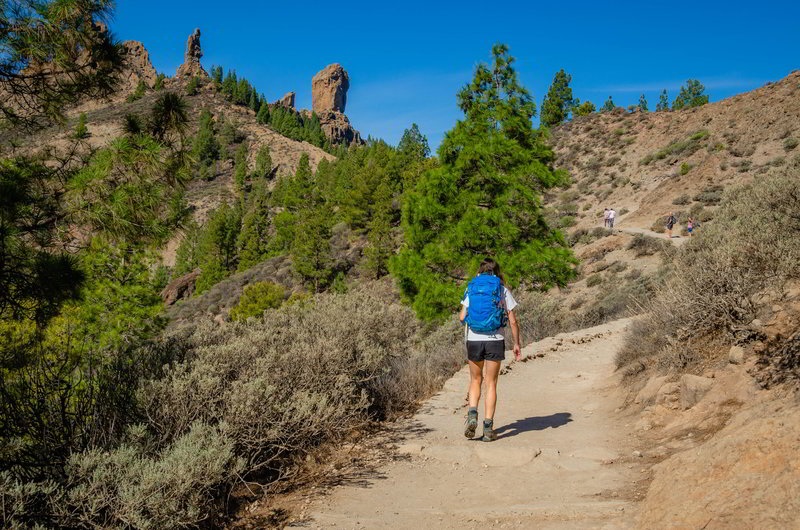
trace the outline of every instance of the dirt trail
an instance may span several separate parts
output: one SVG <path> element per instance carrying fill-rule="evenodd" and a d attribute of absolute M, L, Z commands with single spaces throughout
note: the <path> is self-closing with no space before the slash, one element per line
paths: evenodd
<path fill-rule="evenodd" d="M 614 230 L 616 230 L 634 235 L 637 234 L 643 234 L 647 236 L 662 239 L 667 239 L 665 234 L 652 231 L 648 229 L 636 227 L 621 227 L 615 226 Z M 680 235 L 680 230 L 677 226 L 673 231 L 673 236 L 667 240 L 675 246 L 681 246 L 689 240 L 689 237 L 684 237 Z"/>
<path fill-rule="evenodd" d="M 375 477 L 361 484 L 341 486 L 311 505 L 304 527 L 321 528 L 459 528 L 632 528 L 637 505 L 634 500 L 637 481 L 642 482 L 642 461 L 631 454 L 636 448 L 625 416 L 619 410 L 622 400 L 612 362 L 630 320 L 625 319 L 547 339 L 524 348 L 522 357 L 531 356 L 526 362 L 507 362 L 499 384 L 499 402 L 495 422 L 499 438 L 493 444 L 463 438 L 464 401 L 468 380 L 466 368 L 449 380 L 442 391 L 426 403 L 415 417 L 397 425 L 399 452 L 405 456 L 383 467 Z"/>

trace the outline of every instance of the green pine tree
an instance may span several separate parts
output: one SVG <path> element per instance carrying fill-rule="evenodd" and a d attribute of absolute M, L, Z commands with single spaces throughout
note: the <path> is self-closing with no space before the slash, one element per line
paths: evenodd
<path fill-rule="evenodd" d="M 594 104 L 590 101 L 583 102 L 574 109 L 574 116 L 578 117 L 581 116 L 585 116 L 596 112 L 596 108 Z"/>
<path fill-rule="evenodd" d="M 374 202 L 374 212 L 371 220 L 368 225 L 367 240 L 368 244 L 364 251 L 365 257 L 365 267 L 375 278 L 379 278 L 387 274 L 389 262 L 394 250 L 394 244 L 392 236 L 392 205 L 393 195 L 389 183 L 385 182 L 375 191 Z"/>
<path fill-rule="evenodd" d="M 262 103 L 259 108 L 256 118 L 257 122 L 264 125 L 269 124 L 270 120 L 270 112 L 268 104 Z"/>
<path fill-rule="evenodd" d="M 259 263 L 265 259 L 269 251 L 269 195 L 265 182 L 259 182 L 254 185 L 253 191 L 249 194 L 246 211 L 242 219 L 242 228 L 237 238 L 238 260 L 238 270 L 243 271 Z"/>
<path fill-rule="evenodd" d="M 709 96 L 703 92 L 705 92 L 705 87 L 698 80 L 692 79 L 688 79 L 686 85 L 680 87 L 679 94 L 673 103 L 673 110 L 680 110 L 686 108 L 698 107 L 707 104 L 709 101 Z"/>
<path fill-rule="evenodd" d="M 568 182 L 568 175 L 552 169 L 554 153 L 531 123 L 537 109 L 529 93 L 519 82 L 506 45 L 493 46 L 493 63 L 477 66 L 473 81 L 458 93 L 459 106 L 465 115 L 445 136 L 439 149 L 440 167 L 427 171 L 407 197 L 403 209 L 405 248 L 390 261 L 390 269 L 397 281 L 404 299 L 409 302 L 420 317 L 427 319 L 440 318 L 455 310 L 465 281 L 474 273 L 480 260 L 487 256 L 495 257 L 503 267 L 510 285 L 515 286 L 522 282 L 544 288 L 563 284 L 574 276 L 573 265 L 575 261 L 562 236 L 547 225 L 541 207 L 541 190 Z"/>
<path fill-rule="evenodd" d="M 612 96 L 609 96 L 608 98 L 602 107 L 601 106 L 600 112 L 603 113 L 607 112 L 614 111 L 617 107 L 613 101 Z"/>
<path fill-rule="evenodd" d="M 272 162 L 268 145 L 264 144 L 259 149 L 256 156 L 255 165 L 255 169 L 253 175 L 255 179 L 264 179 L 272 172 Z"/>
<path fill-rule="evenodd" d="M 84 139 L 90 136 L 87 125 L 87 117 L 86 113 L 81 113 L 73 131 L 73 137 L 76 139 Z"/>
<path fill-rule="evenodd" d="M 333 261 L 330 240 L 330 220 L 333 214 L 324 204 L 316 207 L 306 207 L 298 214 L 296 227 L 290 249 L 293 267 L 302 280 L 318 292 L 330 284 L 333 278 Z"/>
<path fill-rule="evenodd" d="M 421 132 L 417 124 L 413 122 L 410 129 L 405 129 L 398 146 L 398 151 L 403 154 L 417 160 L 422 160 L 430 156 L 430 149 L 427 138 Z"/>
<path fill-rule="evenodd" d="M 646 98 L 644 94 L 640 94 L 639 102 L 637 106 L 638 110 L 642 112 L 649 112 L 648 105 Z"/>
<path fill-rule="evenodd" d="M 670 111 L 670 107 L 668 97 L 667 90 L 663 89 L 660 95 L 659 100 L 656 106 L 656 112 L 666 111 Z"/>
<path fill-rule="evenodd" d="M 571 76 L 561 69 L 556 74 L 543 102 L 540 122 L 546 127 L 553 127 L 566 121 L 575 104 L 573 97 L 572 90 L 569 84 L 571 81 Z"/>
<path fill-rule="evenodd" d="M 234 180 L 239 190 L 243 190 L 247 177 L 247 167 L 248 147 L 247 143 L 241 143 L 238 147 L 234 155 Z"/>

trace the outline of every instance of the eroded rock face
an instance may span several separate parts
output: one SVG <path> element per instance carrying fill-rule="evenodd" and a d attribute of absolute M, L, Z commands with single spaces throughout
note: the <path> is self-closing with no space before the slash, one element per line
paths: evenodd
<path fill-rule="evenodd" d="M 134 90 L 140 81 L 144 81 L 148 87 L 153 87 L 156 81 L 157 73 L 150 60 L 148 51 L 140 41 L 124 41 L 122 45 L 123 66 L 120 72 L 120 80 L 122 90 Z"/>
<path fill-rule="evenodd" d="M 341 112 L 333 111 L 329 111 L 316 112 L 319 119 L 321 127 L 323 131 L 333 144 L 344 144 L 348 145 L 354 143 L 359 144 L 363 143 L 359 132 L 353 128 L 346 115 Z"/>
<path fill-rule="evenodd" d="M 189 273 L 173 280 L 162 290 L 160 294 L 165 305 L 170 306 L 174 304 L 179 300 L 191 297 L 194 291 L 196 281 L 201 271 L 197 269 Z"/>
<path fill-rule="evenodd" d="M 176 74 L 177 78 L 188 79 L 195 77 L 208 77 L 208 75 L 201 65 L 200 60 L 203 54 L 201 49 L 200 38 L 201 33 L 199 28 L 196 28 L 192 34 L 188 38 L 183 64 L 179 66 Z"/>
<path fill-rule="evenodd" d="M 347 90 L 349 89 L 349 76 L 342 66 L 338 62 L 328 66 L 316 74 L 312 80 L 312 109 L 319 115 L 325 112 L 330 111 L 343 113 L 345 111 Z"/>
<path fill-rule="evenodd" d="M 295 108 L 295 96 L 296 96 L 295 92 L 287 92 L 283 97 L 276 101 L 273 105 L 277 105 L 293 109 Z"/>

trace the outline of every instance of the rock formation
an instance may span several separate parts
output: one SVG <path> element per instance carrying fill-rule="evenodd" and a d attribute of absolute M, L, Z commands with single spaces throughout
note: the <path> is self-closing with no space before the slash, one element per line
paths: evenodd
<path fill-rule="evenodd" d="M 319 119 L 323 131 L 333 144 L 340 144 L 361 143 L 360 134 L 353 128 L 344 112 L 346 105 L 346 98 L 349 87 L 349 76 L 340 64 L 335 63 L 328 66 L 316 74 L 312 80 L 312 107 Z"/>
<path fill-rule="evenodd" d="M 121 89 L 126 92 L 135 89 L 139 82 L 142 81 L 149 87 L 153 87 L 156 81 L 157 73 L 150 60 L 148 51 L 140 41 L 126 41 L 122 43 L 122 50 L 123 66 L 120 72 L 120 79 Z"/>
<path fill-rule="evenodd" d="M 324 111 L 322 112 L 317 112 L 321 127 L 323 131 L 333 144 L 344 144 L 348 145 L 352 143 L 361 144 L 362 140 L 358 131 L 354 129 L 346 115 L 341 112 L 331 111 Z"/>
<path fill-rule="evenodd" d="M 198 27 L 188 38 L 183 64 L 178 67 L 176 77 L 180 79 L 190 79 L 194 77 L 208 77 L 208 75 L 201 65 L 200 60 L 202 56 L 200 41 L 200 31 Z"/>
<path fill-rule="evenodd" d="M 170 306 L 182 299 L 189 298 L 193 294 L 197 277 L 200 275 L 200 270 L 196 269 L 189 273 L 173 280 L 161 291 L 160 295 L 165 305 Z"/>
<path fill-rule="evenodd" d="M 292 109 L 296 108 L 295 107 L 295 96 L 296 96 L 295 92 L 288 92 L 281 98 L 273 103 L 273 105 L 277 105 Z"/>
<path fill-rule="evenodd" d="M 326 111 L 331 111 L 344 113 L 346 104 L 346 95 L 349 88 L 349 76 L 342 66 L 337 63 L 329 65 L 314 76 L 312 80 L 312 108 L 318 115 Z"/>

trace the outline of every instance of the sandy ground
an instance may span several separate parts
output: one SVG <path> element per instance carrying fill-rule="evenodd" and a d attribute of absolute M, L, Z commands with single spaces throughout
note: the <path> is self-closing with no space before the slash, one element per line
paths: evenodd
<path fill-rule="evenodd" d="M 500 437 L 492 444 L 479 441 L 481 423 L 475 440 L 467 440 L 462 433 L 465 415 L 464 401 L 468 380 L 466 368 L 450 379 L 441 392 L 428 401 L 414 418 L 397 424 L 398 451 L 405 456 L 390 463 L 368 480 L 339 487 L 312 503 L 301 526 L 313 528 L 386 528 L 399 529 L 446 528 L 628 528 L 634 525 L 637 491 L 645 481 L 642 466 L 633 455 L 637 443 L 630 435 L 630 420 L 620 410 L 622 399 L 612 363 L 630 320 L 622 320 L 546 339 L 523 349 L 524 362 L 507 362 L 499 383 L 499 402 L 494 424 Z"/>
<path fill-rule="evenodd" d="M 674 246 L 680 246 L 685 243 L 690 239 L 688 236 L 680 236 L 680 227 L 676 227 L 673 231 L 672 238 L 668 238 L 665 233 L 658 233 L 644 228 L 629 226 L 615 226 L 613 230 L 616 230 L 634 235 L 639 233 L 651 237 L 669 240 Z"/>

